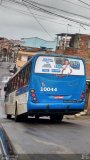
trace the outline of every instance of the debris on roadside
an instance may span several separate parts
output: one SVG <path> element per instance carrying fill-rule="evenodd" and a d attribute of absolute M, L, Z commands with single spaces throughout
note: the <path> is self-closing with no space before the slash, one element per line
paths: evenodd
<path fill-rule="evenodd" d="M 88 112 L 86 109 L 85 110 L 81 112 L 74 115 L 65 115 L 64 118 L 67 119 L 74 119 L 84 117 L 89 117 Z"/>

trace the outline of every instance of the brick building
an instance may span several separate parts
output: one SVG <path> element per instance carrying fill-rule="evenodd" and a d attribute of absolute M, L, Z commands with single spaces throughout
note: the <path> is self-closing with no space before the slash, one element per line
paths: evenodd
<path fill-rule="evenodd" d="M 86 64 L 87 79 L 90 79 L 90 35 L 80 34 L 69 34 L 63 33 L 61 34 L 57 34 L 57 44 L 56 53 L 63 53 L 65 54 L 79 56 L 85 58 Z"/>
<path fill-rule="evenodd" d="M 3 58 L 3 60 L 8 62 L 9 61 L 14 61 L 17 48 L 18 48 L 19 42 L 20 41 L 14 40 L 9 40 L 6 38 L 0 37 L 0 58 Z"/>

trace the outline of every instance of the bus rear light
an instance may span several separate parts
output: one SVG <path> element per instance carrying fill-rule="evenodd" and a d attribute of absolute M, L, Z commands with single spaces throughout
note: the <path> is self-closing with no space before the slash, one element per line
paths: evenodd
<path fill-rule="evenodd" d="M 81 99 L 83 100 L 85 97 L 86 93 L 87 92 L 83 91 L 80 98 Z"/>
<path fill-rule="evenodd" d="M 31 93 L 34 93 L 36 91 L 33 89 L 32 88 Z"/>
<path fill-rule="evenodd" d="M 37 101 L 37 98 L 33 98 L 34 101 Z"/>
<path fill-rule="evenodd" d="M 86 97 L 83 95 L 81 95 L 81 99 L 84 99 Z"/>
<path fill-rule="evenodd" d="M 37 103 L 38 101 L 36 97 L 32 99 L 33 104 L 34 103 Z"/>
<path fill-rule="evenodd" d="M 79 102 L 81 102 L 85 99 L 86 93 L 87 92 L 83 91 L 80 98 Z"/>
<path fill-rule="evenodd" d="M 31 96 L 31 100 L 34 104 L 35 103 L 38 101 L 37 98 L 36 94 L 34 89 L 32 89 L 30 94 Z"/>
<path fill-rule="evenodd" d="M 37 96 L 35 95 L 37 94 L 33 93 L 31 95 L 33 98 Z"/>

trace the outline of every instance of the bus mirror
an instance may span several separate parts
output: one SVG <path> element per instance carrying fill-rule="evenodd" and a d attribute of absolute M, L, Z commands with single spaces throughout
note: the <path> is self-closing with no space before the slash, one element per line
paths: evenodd
<path fill-rule="evenodd" d="M 4 89 L 5 93 L 7 91 L 7 87 L 5 85 Z"/>

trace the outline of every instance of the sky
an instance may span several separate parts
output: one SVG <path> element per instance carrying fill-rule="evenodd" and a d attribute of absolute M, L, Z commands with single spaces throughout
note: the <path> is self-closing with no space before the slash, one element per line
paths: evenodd
<path fill-rule="evenodd" d="M 44 13 L 39 10 L 38 11 L 34 8 L 35 9 L 31 8 L 30 4 L 30 0 L 23 0 L 23 5 L 19 4 L 18 4 L 19 2 L 22 3 L 22 0 L 0 0 L 0 37 L 5 37 L 9 39 L 17 39 L 33 37 L 37 37 L 48 40 L 52 41 L 56 39 L 56 34 L 63 33 L 73 33 L 90 34 L 90 0 L 33 0 L 33 2 L 36 2 L 40 4 L 38 6 L 44 9 L 50 13 L 48 14 Z M 51 15 L 50 12 L 54 13 L 56 15 Z M 18 2 L 18 3 L 14 3 L 16 2 L 14 1 Z M 77 24 L 76 22 L 72 21 L 77 21 Z M 65 16 L 62 18 L 60 17 Z"/>

